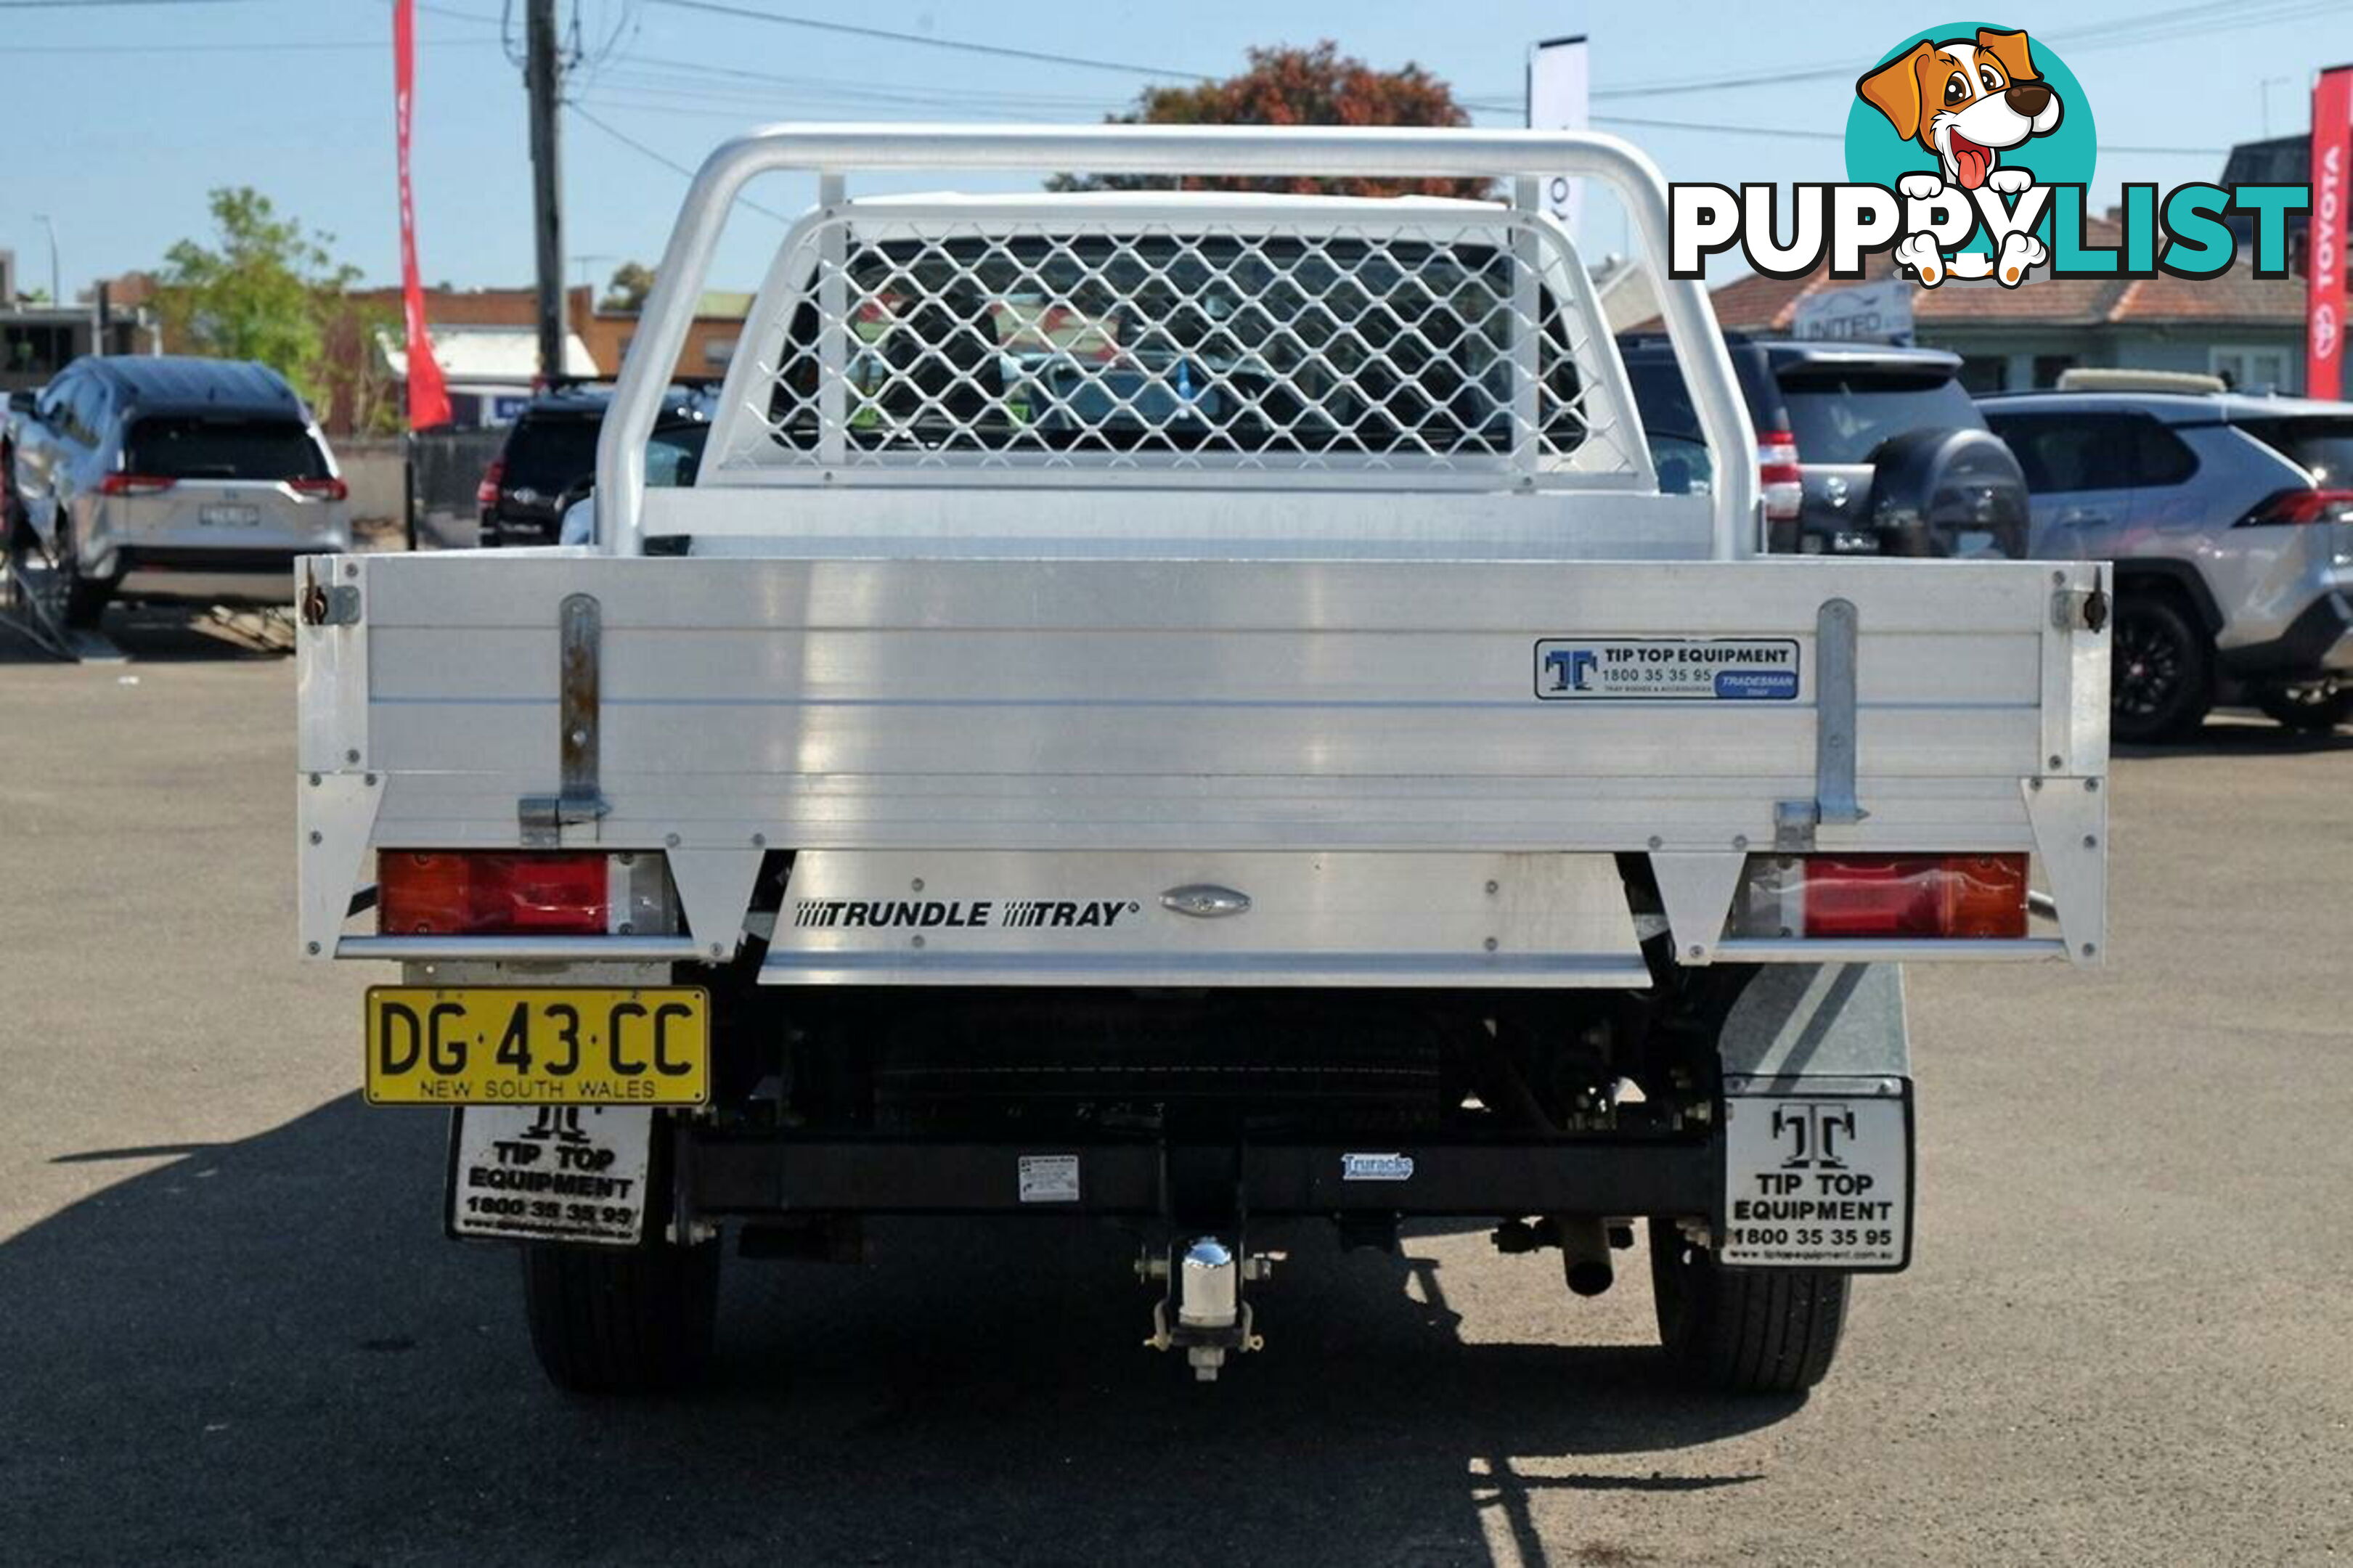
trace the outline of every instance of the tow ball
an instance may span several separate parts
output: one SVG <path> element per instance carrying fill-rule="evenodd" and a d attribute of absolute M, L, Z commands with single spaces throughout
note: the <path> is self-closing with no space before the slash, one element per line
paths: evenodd
<path fill-rule="evenodd" d="M 1242 1286 L 1271 1278 L 1274 1255 L 1241 1256 L 1216 1236 L 1201 1236 L 1176 1257 L 1176 1244 L 1147 1250 L 1136 1264 L 1139 1279 L 1164 1285 L 1164 1293 L 1153 1308 L 1153 1334 L 1144 1343 L 1158 1351 L 1184 1348 L 1197 1382 L 1216 1382 L 1229 1352 L 1262 1350 L 1264 1339 L 1253 1331 L 1252 1308 L 1242 1297 Z"/>

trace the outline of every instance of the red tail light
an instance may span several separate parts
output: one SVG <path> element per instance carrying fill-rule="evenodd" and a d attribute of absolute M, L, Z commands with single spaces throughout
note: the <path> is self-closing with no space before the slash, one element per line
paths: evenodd
<path fill-rule="evenodd" d="M 109 496 L 146 496 L 163 493 L 173 489 L 176 481 L 171 477 L 114 473 L 105 476 L 99 486 L 100 493 Z"/>
<path fill-rule="evenodd" d="M 348 485 L 339 478 L 307 478 L 290 480 L 290 487 L 299 495 L 308 499 L 341 501 L 348 498 Z"/>
<path fill-rule="evenodd" d="M 503 458 L 493 458 L 486 468 L 478 487 L 476 497 L 478 505 L 484 507 L 494 507 L 500 502 L 503 471 Z"/>
<path fill-rule="evenodd" d="M 1802 476 L 1798 447 L 1792 434 L 1785 431 L 1760 434 L 1758 444 L 1759 480 L 1768 521 L 1789 521 L 1799 517 L 1802 507 Z"/>
<path fill-rule="evenodd" d="M 2239 526 L 2253 526 L 2353 521 L 2353 489 L 2293 488 L 2274 493 L 2240 520 Z"/>
<path fill-rule="evenodd" d="M 379 931 L 385 935 L 604 934 L 612 910 L 607 856 L 603 854 L 385 850 L 378 858 Z"/>
<path fill-rule="evenodd" d="M 2028 858 L 2025 854 L 1865 856 L 1825 855 L 1751 857 L 1727 933 L 1736 937 L 1799 937 L 1810 939 L 2017 939 L 2027 934 Z"/>

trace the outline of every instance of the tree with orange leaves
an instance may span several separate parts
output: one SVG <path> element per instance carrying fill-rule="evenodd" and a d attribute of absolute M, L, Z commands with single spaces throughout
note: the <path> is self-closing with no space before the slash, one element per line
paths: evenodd
<path fill-rule="evenodd" d="M 1282 46 L 1248 50 L 1249 69 L 1230 78 L 1187 86 L 1146 88 L 1133 110 L 1106 118 L 1112 123 L 1461 127 L 1470 121 L 1447 84 L 1411 61 L 1397 71 L 1379 71 L 1357 58 L 1341 56 L 1335 42 L 1327 38 L 1311 48 Z M 1306 175 L 1286 178 L 1059 175 L 1048 182 L 1053 190 L 1219 189 L 1375 196 L 1418 195 L 1482 198 L 1493 194 L 1489 181 L 1474 179 L 1327 178 Z"/>

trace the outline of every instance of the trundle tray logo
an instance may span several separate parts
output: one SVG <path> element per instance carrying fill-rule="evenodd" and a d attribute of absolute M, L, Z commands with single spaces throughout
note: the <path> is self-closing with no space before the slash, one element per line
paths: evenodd
<path fill-rule="evenodd" d="M 1827 258 L 1831 279 L 1855 281 L 1888 267 L 1867 265 L 1883 252 L 1898 273 L 1930 289 L 1949 279 L 1987 280 L 2011 289 L 2033 278 L 2219 278 L 2238 258 L 2240 230 L 2251 232 L 2255 278 L 2287 276 L 2287 217 L 2311 208 L 2308 185 L 2183 184 L 2161 195 L 2154 184 L 2124 184 L 2118 244 L 2095 247 L 2086 243 L 2086 205 L 2097 147 L 2086 89 L 2055 51 L 2023 30 L 1959 20 L 1915 34 L 1862 68 L 1846 97 L 1846 184 L 1794 182 L 1785 196 L 1775 184 L 1679 183 L 1670 187 L 1670 277 L 1702 279 L 1709 255 L 1737 248 L 1755 273 L 1784 281 L 1809 277 Z"/>
<path fill-rule="evenodd" d="M 806 929 L 917 930 L 1064 930 L 1109 929 L 1141 908 L 1136 900 L 1122 899 L 1051 900 L 930 900 L 797 899 L 792 926 Z"/>

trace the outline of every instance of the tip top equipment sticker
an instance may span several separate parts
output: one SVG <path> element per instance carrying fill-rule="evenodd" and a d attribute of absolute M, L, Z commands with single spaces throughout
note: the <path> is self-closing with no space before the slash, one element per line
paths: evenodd
<path fill-rule="evenodd" d="M 1799 694 L 1799 655 L 1795 638 L 1718 639 L 1596 637 L 1542 638 L 1535 646 L 1535 696 L 1545 700 L 1652 699 L 1721 700 L 1794 700 Z"/>

